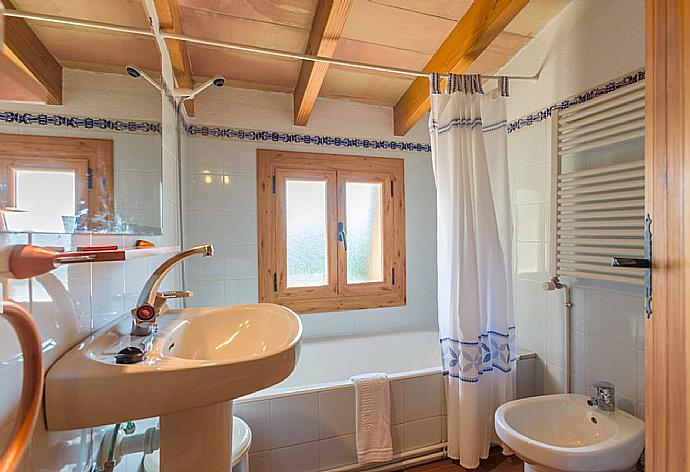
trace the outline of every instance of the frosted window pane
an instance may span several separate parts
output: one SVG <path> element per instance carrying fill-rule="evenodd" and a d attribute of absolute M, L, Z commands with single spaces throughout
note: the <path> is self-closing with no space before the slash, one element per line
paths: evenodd
<path fill-rule="evenodd" d="M 62 216 L 74 216 L 76 211 L 75 182 L 76 178 L 74 172 L 64 171 L 48 171 L 20 170 L 15 173 L 16 206 L 26 213 L 5 213 L 6 220 L 9 228 L 15 230 L 31 230 L 39 232 L 65 232 Z"/>
<path fill-rule="evenodd" d="M 327 236 L 326 182 L 310 181 L 286 180 L 287 267 L 287 287 L 319 286 L 326 285 L 328 279 L 326 234 Z"/>
<path fill-rule="evenodd" d="M 383 281 L 382 230 L 382 209 L 381 200 L 383 187 L 381 183 L 370 183 L 348 182 L 346 186 L 347 255 L 347 283 L 351 284 Z"/>

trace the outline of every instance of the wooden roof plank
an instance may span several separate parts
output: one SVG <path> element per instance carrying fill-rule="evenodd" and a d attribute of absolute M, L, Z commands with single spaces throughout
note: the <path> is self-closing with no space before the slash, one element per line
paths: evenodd
<path fill-rule="evenodd" d="M 24 70 L 31 80 L 38 83 L 45 92 L 46 103 L 56 105 L 62 104 L 62 68 L 60 64 L 23 19 L 7 17 L 5 21 L 5 44 L 7 51 L 3 54 L 11 61 Z M 0 0 L 6 9 L 15 9 L 14 4 L 9 0 Z"/>
<path fill-rule="evenodd" d="M 173 69 L 176 82 L 178 87 L 185 89 L 193 89 L 193 78 L 190 57 L 187 48 L 187 44 L 183 41 L 167 39 L 168 52 Z M 160 28 L 163 32 L 184 34 L 180 8 L 178 0 L 154 0 L 155 7 L 159 18 Z M 193 99 L 188 99 L 183 102 L 188 117 L 194 117 L 195 112 Z"/>
<path fill-rule="evenodd" d="M 465 71 L 506 27 L 528 2 L 528 0 L 475 0 L 424 68 L 424 72 L 461 73 Z M 394 107 L 394 131 L 397 136 L 404 136 L 430 108 L 428 79 L 419 77 L 413 82 Z"/>
<path fill-rule="evenodd" d="M 321 0 L 317 8 L 307 48 L 305 53 L 326 57 L 332 57 L 348 16 L 352 4 L 352 0 Z M 329 67 L 328 63 L 318 63 L 310 61 L 302 61 L 299 75 L 293 98 L 294 102 L 294 125 L 303 126 L 307 124 Z"/>

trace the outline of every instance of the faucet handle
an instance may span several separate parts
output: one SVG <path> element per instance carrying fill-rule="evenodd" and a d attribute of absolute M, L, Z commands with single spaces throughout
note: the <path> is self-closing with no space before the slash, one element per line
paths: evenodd
<path fill-rule="evenodd" d="M 193 292 L 188 290 L 175 290 L 173 291 L 169 291 L 159 292 L 156 294 L 156 298 L 167 299 L 188 298 L 193 296 Z"/>
<path fill-rule="evenodd" d="M 597 397 L 605 395 L 609 395 L 613 396 L 615 393 L 615 385 L 607 381 L 598 381 L 591 384 L 593 388 Z"/>

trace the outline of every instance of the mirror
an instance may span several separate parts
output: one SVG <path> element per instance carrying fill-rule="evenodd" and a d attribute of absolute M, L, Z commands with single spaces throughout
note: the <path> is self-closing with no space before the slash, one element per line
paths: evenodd
<path fill-rule="evenodd" d="M 0 100 L 0 230 L 10 232 L 135 234 L 140 235 L 161 235 L 161 97 L 159 92 L 147 82 L 127 74 L 123 68 L 109 72 L 63 69 L 63 105 L 47 105 L 4 99 L 8 97 L 6 89 Z"/>

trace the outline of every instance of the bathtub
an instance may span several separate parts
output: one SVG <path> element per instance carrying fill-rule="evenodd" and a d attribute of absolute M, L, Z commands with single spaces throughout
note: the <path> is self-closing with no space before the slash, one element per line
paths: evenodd
<path fill-rule="evenodd" d="M 318 471 L 341 472 L 361 470 L 356 461 L 355 432 L 355 404 L 354 389 L 350 377 L 362 373 L 383 372 L 389 375 L 391 399 L 391 429 L 395 461 L 390 467 L 443 457 L 446 437 L 446 409 L 438 334 L 436 330 L 418 330 L 343 337 L 304 339 L 295 371 L 282 382 L 272 387 L 234 401 L 234 414 L 244 419 L 251 428 L 253 440 L 250 452 L 250 468 L 264 472 L 279 471 Z"/>
<path fill-rule="evenodd" d="M 422 331 L 407 331 L 335 338 L 307 339 L 303 341 L 298 362 L 292 374 L 282 382 L 262 391 L 252 394 L 250 398 L 266 398 L 298 392 L 335 388 L 350 383 L 350 378 L 355 375 L 376 372 L 386 372 L 391 379 L 422 375 L 441 371 L 441 352 L 436 329 Z"/>

